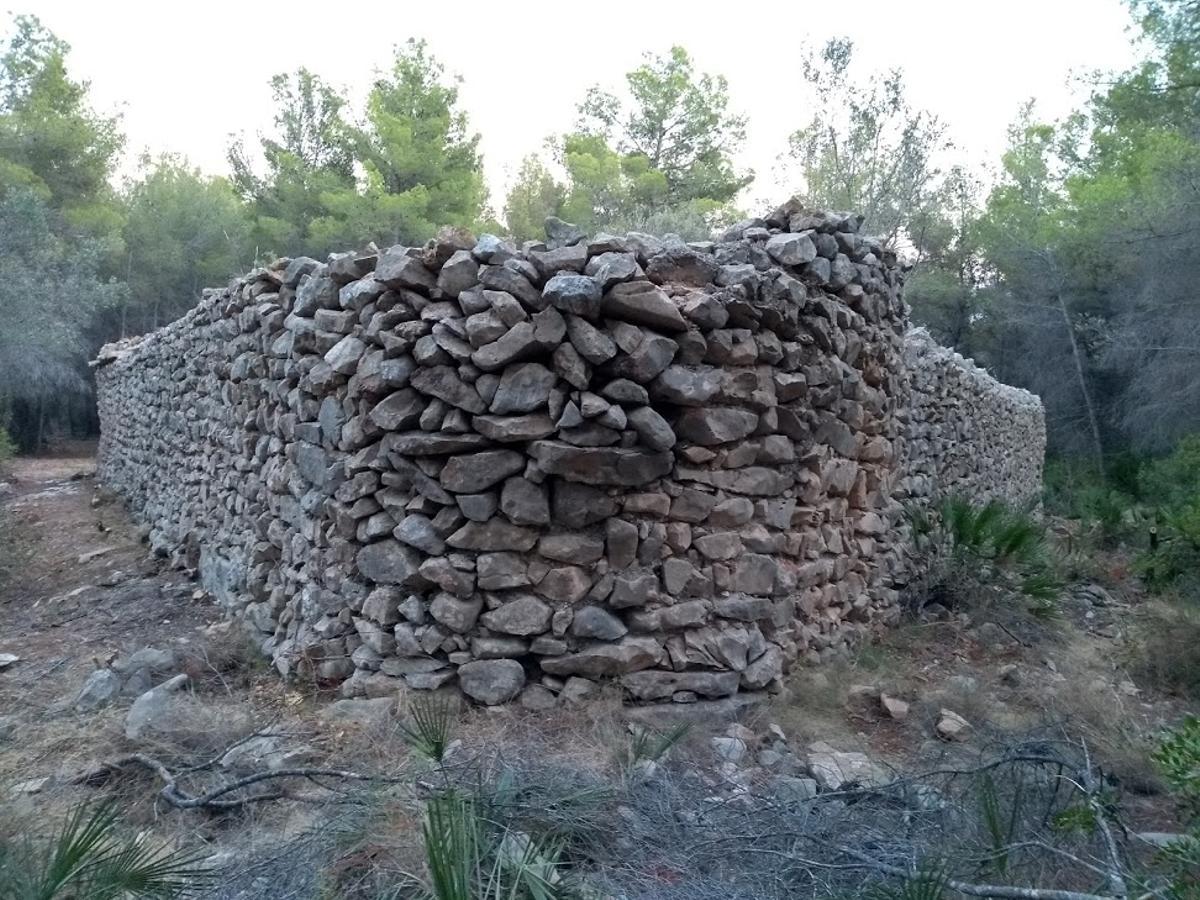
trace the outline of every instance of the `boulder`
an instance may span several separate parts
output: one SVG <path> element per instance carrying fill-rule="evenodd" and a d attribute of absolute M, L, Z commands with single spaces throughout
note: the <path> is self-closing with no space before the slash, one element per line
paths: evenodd
<path fill-rule="evenodd" d="M 714 445 L 738 441 L 751 435 L 758 427 L 759 415 L 752 411 L 738 408 L 709 406 L 684 409 L 675 424 L 675 431 L 682 438 L 701 445 Z"/>
<path fill-rule="evenodd" d="M 420 553 L 397 540 L 386 539 L 361 548 L 356 555 L 356 563 L 359 573 L 364 577 L 378 584 L 392 584 L 408 587 L 417 586 L 422 580 L 418 572 L 422 558 Z"/>
<path fill-rule="evenodd" d="M 781 264 L 791 266 L 799 266 L 812 261 L 817 258 L 817 251 L 815 245 L 807 234 L 782 233 L 773 236 L 766 242 L 765 249 L 772 259 Z"/>
<path fill-rule="evenodd" d="M 532 595 L 524 594 L 507 600 L 500 606 L 482 615 L 481 621 L 490 631 L 519 636 L 530 636 L 540 634 L 548 630 L 553 611 L 544 601 Z"/>
<path fill-rule="evenodd" d="M 557 381 L 555 374 L 544 366 L 537 363 L 525 363 L 505 368 L 490 407 L 490 412 L 497 415 L 519 413 L 528 413 L 547 405 L 550 393 Z"/>
<path fill-rule="evenodd" d="M 608 611 L 596 606 L 585 606 L 575 612 L 569 630 L 570 634 L 582 638 L 587 638 L 605 641 L 614 641 L 625 636 L 629 631 L 620 619 Z"/>
<path fill-rule="evenodd" d="M 584 484 L 636 486 L 648 483 L 669 473 L 672 469 L 673 459 L 670 453 L 612 447 L 577 447 L 561 442 L 544 440 L 531 442 L 528 452 L 544 472 Z"/>

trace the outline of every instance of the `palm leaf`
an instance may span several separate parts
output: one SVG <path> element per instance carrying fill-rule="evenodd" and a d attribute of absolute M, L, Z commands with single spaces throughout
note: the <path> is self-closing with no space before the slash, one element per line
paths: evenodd
<path fill-rule="evenodd" d="M 407 744 L 415 751 L 433 762 L 441 762 L 451 741 L 454 721 L 453 711 L 450 701 L 443 698 L 415 700 L 409 708 L 410 721 L 399 725 L 402 736 Z"/>
<path fill-rule="evenodd" d="M 23 846 L 0 844 L 0 897 L 4 900 L 54 900 L 67 897 L 91 900 L 123 900 L 127 898 L 171 898 L 184 896 L 191 888 L 207 881 L 211 874 L 200 866 L 202 855 L 148 847 L 133 839 L 119 838 L 116 834 L 119 817 L 117 809 L 110 804 L 91 805 L 83 804 L 73 809 L 59 830 L 49 842 L 40 846 L 29 839 Z"/>

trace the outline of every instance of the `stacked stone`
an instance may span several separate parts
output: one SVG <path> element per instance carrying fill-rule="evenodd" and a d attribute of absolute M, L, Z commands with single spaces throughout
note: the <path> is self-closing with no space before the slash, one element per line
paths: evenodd
<path fill-rule="evenodd" d="M 895 514 L 897 399 L 903 392 L 901 276 L 894 259 L 849 216 L 808 212 L 794 202 L 702 244 L 640 234 L 593 236 L 551 219 L 546 242 L 517 248 L 494 237 L 446 230 L 424 247 L 281 261 L 211 293 L 183 319 L 144 339 L 106 347 L 97 363 L 102 429 L 101 474 L 151 527 L 151 543 L 199 570 L 207 588 L 257 633 L 281 672 L 344 683 L 349 694 L 451 684 L 486 704 L 521 698 L 534 706 L 589 693 L 598 680 L 616 679 L 632 699 L 687 701 L 773 687 L 790 660 L 833 652 L 894 611 L 899 551 L 888 526 Z"/>
<path fill-rule="evenodd" d="M 1040 499 L 1046 438 L 1044 412 L 1041 400 L 1030 392 L 998 382 L 971 360 L 936 344 L 924 329 L 913 329 L 906 335 L 904 357 L 908 377 L 902 460 L 903 476 L 898 485 L 897 497 L 911 502 L 947 496 L 959 496 L 980 504 L 994 499 L 1021 506 L 1036 502 Z"/>

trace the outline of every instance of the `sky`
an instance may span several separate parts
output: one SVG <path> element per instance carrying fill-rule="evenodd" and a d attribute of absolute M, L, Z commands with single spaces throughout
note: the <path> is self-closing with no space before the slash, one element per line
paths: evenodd
<path fill-rule="evenodd" d="M 497 207 L 524 154 L 539 150 L 545 137 L 571 127 L 575 106 L 592 83 L 616 89 L 647 52 L 664 53 L 673 43 L 687 47 L 701 70 L 727 76 L 733 109 L 748 115 L 747 141 L 737 161 L 759 174 L 745 200 L 780 201 L 797 186 L 778 165 L 789 135 L 812 116 L 799 71 L 804 48 L 843 35 L 855 41 L 856 78 L 899 65 L 904 70 L 911 103 L 939 115 L 968 166 L 994 165 L 1005 144 L 1006 129 L 1026 100 L 1036 97 L 1043 118 L 1064 116 L 1087 96 L 1087 74 L 1126 68 L 1133 59 L 1128 8 L 1119 0 L 860 0 L 849 3 L 609 0 L 601 4 L 550 2 L 392 2 L 365 4 L 210 0 L 194 3 L 111 0 L 9 0 L 9 12 L 32 12 L 72 46 L 71 71 L 92 83 L 95 106 L 121 113 L 128 140 L 126 172 L 143 150 L 179 152 L 211 174 L 226 174 L 225 154 L 232 132 L 250 138 L 269 129 L 273 113 L 268 81 L 276 73 L 306 66 L 361 101 L 374 72 L 388 65 L 394 46 L 410 37 L 424 37 L 448 71 L 462 77 L 461 101 L 482 141 L 486 173 Z"/>

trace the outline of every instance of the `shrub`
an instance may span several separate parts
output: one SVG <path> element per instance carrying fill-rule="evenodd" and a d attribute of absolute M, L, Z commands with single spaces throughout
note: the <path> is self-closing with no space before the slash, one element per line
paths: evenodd
<path fill-rule="evenodd" d="M 937 601 L 949 607 L 964 605 L 984 587 L 1011 590 L 1026 595 L 1036 611 L 1050 611 L 1061 591 L 1061 585 L 1052 563 L 1043 525 L 1028 514 L 994 499 L 980 506 L 960 497 L 946 497 L 931 512 L 921 508 L 910 511 L 909 519 L 918 551 L 923 556 L 924 578 L 914 599 L 921 605 Z"/>
<path fill-rule="evenodd" d="M 477 897 L 504 897 L 513 900 L 552 900 L 561 894 L 560 860 L 562 844 L 538 843 L 523 832 L 500 828 L 483 815 L 474 799 L 452 790 L 432 797 L 427 804 L 423 831 L 429 877 L 429 893 L 437 900 L 473 900 Z"/>
<path fill-rule="evenodd" d="M 1176 596 L 1145 604 L 1136 632 L 1136 647 L 1130 663 L 1134 674 L 1157 689 L 1189 697 L 1200 697 L 1200 605 L 1183 597 Z"/>
<path fill-rule="evenodd" d="M 189 890 L 207 880 L 208 873 L 199 867 L 200 857 L 182 852 L 153 848 L 118 834 L 118 812 L 111 805 L 81 806 L 75 808 L 51 841 L 40 842 L 28 837 L 21 840 L 0 841 L 0 899 L 5 900 L 55 900 L 59 898 L 85 898 L 89 900 L 122 900 L 126 898 L 169 898 L 185 896 Z"/>
<path fill-rule="evenodd" d="M 1181 898 L 1200 896 L 1200 718 L 1190 716 L 1176 728 L 1167 733 L 1154 754 L 1154 759 L 1174 793 L 1187 826 L 1186 834 L 1168 844 L 1162 851 L 1160 862 L 1167 867 L 1171 880 L 1169 895 Z"/>
<path fill-rule="evenodd" d="M 1139 490 L 1137 480 L 1140 463 L 1135 457 L 1121 456 L 1101 470 L 1093 464 L 1061 459 L 1047 462 L 1044 479 L 1044 504 L 1047 512 L 1061 517 L 1080 520 L 1097 544 L 1110 548 L 1130 535 L 1131 528 L 1137 519 Z"/>
<path fill-rule="evenodd" d="M 1139 556 L 1136 567 L 1151 589 L 1160 590 L 1200 573 L 1200 436 L 1193 436 L 1180 442 L 1172 454 L 1147 466 L 1142 477 L 1142 493 L 1152 510 L 1152 520 L 1157 527 L 1156 542 Z"/>
<path fill-rule="evenodd" d="M 17 449 L 16 445 L 7 429 L 0 427 L 0 464 L 14 457 Z"/>

